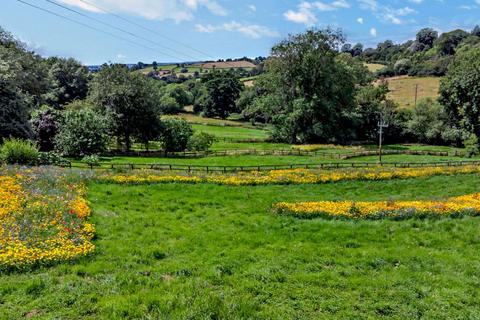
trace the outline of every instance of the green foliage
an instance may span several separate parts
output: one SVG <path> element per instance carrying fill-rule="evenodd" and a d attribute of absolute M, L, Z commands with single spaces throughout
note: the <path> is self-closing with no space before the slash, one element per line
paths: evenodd
<path fill-rule="evenodd" d="M 39 152 L 38 159 L 38 165 L 58 165 L 64 163 L 66 160 L 57 153 L 52 151 L 50 152 Z"/>
<path fill-rule="evenodd" d="M 14 138 L 11 138 L 4 140 L 3 145 L 0 146 L 0 160 L 5 163 L 11 165 L 15 164 L 26 165 L 32 165 L 36 164 L 39 156 L 38 148 L 34 142 L 27 140 L 22 140 Z"/>
<path fill-rule="evenodd" d="M 464 39 L 468 37 L 469 34 L 462 30 L 458 29 L 447 33 L 443 33 L 439 38 L 436 44 L 439 53 L 443 55 L 451 55 L 455 54 L 456 49 Z"/>
<path fill-rule="evenodd" d="M 163 90 L 163 94 L 165 97 L 165 95 L 174 99 L 177 103 L 179 105 L 182 107 L 193 104 L 193 98 L 192 94 L 188 91 L 186 89 L 184 85 L 180 84 L 171 84 L 166 86 L 165 86 Z"/>
<path fill-rule="evenodd" d="M 48 94 L 46 96 L 46 103 L 58 108 L 76 100 L 82 100 L 87 97 L 88 89 L 88 84 L 90 77 L 88 69 L 79 62 L 71 58 L 67 59 L 63 58 L 53 57 L 46 60 L 45 63 L 48 69 L 48 74 L 51 84 Z"/>
<path fill-rule="evenodd" d="M 78 157 L 100 153 L 106 150 L 110 140 L 109 133 L 109 122 L 107 118 L 97 113 L 92 108 L 85 108 L 81 109 L 71 109 L 64 112 L 64 117 L 60 125 L 59 131 L 55 140 L 56 148 L 62 155 L 69 156 L 74 156 Z"/>
<path fill-rule="evenodd" d="M 159 110 L 161 114 L 166 115 L 177 114 L 181 112 L 182 110 L 182 106 L 172 97 L 167 95 L 163 95 L 159 101 Z"/>
<path fill-rule="evenodd" d="M 470 134 L 466 140 L 464 142 L 465 150 L 466 152 L 466 156 L 470 158 L 480 155 L 480 145 L 479 140 L 477 136 L 473 134 Z"/>
<path fill-rule="evenodd" d="M 169 118 L 162 121 L 162 125 L 163 129 L 160 138 L 160 140 L 165 151 L 170 152 L 178 152 L 183 151 L 187 149 L 188 143 L 191 138 L 193 134 L 193 130 L 190 124 L 186 121 L 180 118 Z"/>
<path fill-rule="evenodd" d="M 95 166 L 100 166 L 100 157 L 97 155 L 95 154 L 91 154 L 93 155 L 88 155 L 83 157 L 82 160 L 82 162 L 92 167 Z"/>
<path fill-rule="evenodd" d="M 204 132 L 195 132 L 189 139 L 187 146 L 188 151 L 208 151 L 211 147 L 214 142 L 215 142 L 215 138 L 214 136 Z"/>
<path fill-rule="evenodd" d="M 420 100 L 416 107 L 412 110 L 411 119 L 406 124 L 406 131 L 421 143 L 432 144 L 437 144 L 455 142 L 456 140 L 451 141 L 449 136 L 444 134 L 449 132 L 448 123 L 448 117 L 443 106 L 431 99 L 423 99 L 425 100 Z"/>
<path fill-rule="evenodd" d="M 104 65 L 99 73 L 96 74 L 91 84 L 90 98 L 102 113 L 112 119 L 113 128 L 113 132 L 119 143 L 122 143 L 127 151 L 131 149 L 132 137 L 145 144 L 157 138 L 160 132 L 160 96 L 154 80 L 148 79 L 144 75 L 137 73 L 131 73 L 124 65 Z"/>
<path fill-rule="evenodd" d="M 475 134 L 480 138 L 480 46 L 473 49 L 461 52 L 457 55 L 446 76 L 441 83 L 440 92 L 440 101 L 445 107 L 451 121 L 452 127 L 458 127 L 466 132 Z"/>
<path fill-rule="evenodd" d="M 404 75 L 408 74 L 412 66 L 411 63 L 410 59 L 399 59 L 394 65 L 394 71 L 396 75 Z"/>
<path fill-rule="evenodd" d="M 202 96 L 197 98 L 195 101 L 195 110 L 202 112 L 203 115 L 207 117 L 218 117 L 225 119 L 233 112 L 238 111 L 236 104 L 236 100 L 239 98 L 240 94 L 244 87 L 242 82 L 240 82 L 239 77 L 234 74 L 234 72 L 226 71 L 214 71 L 207 74 L 202 77 L 202 82 L 205 88 L 202 92 Z"/>
<path fill-rule="evenodd" d="M 421 44 L 422 44 L 427 48 L 431 48 L 436 40 L 438 39 L 438 32 L 431 28 L 424 28 L 417 33 L 416 37 L 416 41 Z"/>
<path fill-rule="evenodd" d="M 344 62 L 337 59 L 338 53 L 336 49 L 345 41 L 342 32 L 328 30 L 309 30 L 303 34 L 292 35 L 275 46 L 272 50 L 272 57 L 267 62 L 267 75 L 261 84 L 266 95 L 273 95 L 268 101 L 276 104 L 268 107 L 267 112 L 272 114 L 272 122 L 274 126 L 273 138 L 278 141 L 293 143 L 338 142 L 346 141 L 353 138 L 352 125 L 352 112 L 355 106 L 355 88 L 357 77 L 352 77 L 351 70 Z"/>

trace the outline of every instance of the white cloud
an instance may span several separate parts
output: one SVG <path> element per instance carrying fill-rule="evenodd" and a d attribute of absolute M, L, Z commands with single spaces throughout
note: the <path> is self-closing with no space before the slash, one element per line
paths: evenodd
<path fill-rule="evenodd" d="M 356 20 L 359 24 L 363 24 L 364 23 L 364 19 L 360 17 L 361 18 L 359 18 Z"/>
<path fill-rule="evenodd" d="M 419 4 L 423 3 L 423 0 L 409 0 L 409 2 L 417 4 Z"/>
<path fill-rule="evenodd" d="M 399 25 L 405 22 L 401 17 L 403 17 L 417 13 L 417 11 L 407 6 L 406 7 L 394 9 L 389 6 L 382 5 L 376 0 L 357 0 L 359 3 L 362 9 L 371 11 L 378 19 L 395 24 Z M 410 2 L 420 3 L 424 0 L 410 0 Z"/>
<path fill-rule="evenodd" d="M 127 58 L 126 55 L 120 53 L 116 55 L 117 60 L 125 60 Z"/>
<path fill-rule="evenodd" d="M 329 11 L 333 11 L 341 9 L 345 9 L 350 8 L 350 4 L 345 0 L 336 0 L 330 3 L 319 1 L 310 2 L 304 1 L 299 4 L 296 11 L 292 10 L 289 10 L 284 13 L 284 17 L 289 21 L 296 23 L 299 23 L 307 25 L 311 25 L 317 23 L 316 11 L 320 11 L 322 12 Z"/>
<path fill-rule="evenodd" d="M 264 26 L 240 23 L 235 21 L 232 21 L 218 26 L 214 26 L 210 24 L 205 25 L 201 24 L 196 24 L 195 27 L 197 32 L 208 33 L 212 33 L 217 31 L 238 32 L 243 34 L 250 38 L 257 39 L 264 37 L 278 37 L 279 33 Z"/>
<path fill-rule="evenodd" d="M 370 31 L 370 35 L 374 37 L 378 36 L 377 35 L 377 31 L 376 28 L 371 28 Z"/>
<path fill-rule="evenodd" d="M 257 11 L 257 7 L 255 5 L 251 4 L 247 6 L 250 11 L 255 12 Z"/>
<path fill-rule="evenodd" d="M 178 22 L 192 19 L 195 12 L 201 7 L 205 8 L 215 15 L 221 16 L 225 16 L 229 13 L 215 0 L 87 0 L 84 2 L 80 0 L 59 0 L 69 5 L 75 6 L 88 11 L 100 13 L 103 12 L 94 6 L 96 6 L 109 10 L 124 12 L 146 18 L 152 20 L 164 20 L 169 19 Z M 89 3 L 96 5 L 89 5 Z"/>

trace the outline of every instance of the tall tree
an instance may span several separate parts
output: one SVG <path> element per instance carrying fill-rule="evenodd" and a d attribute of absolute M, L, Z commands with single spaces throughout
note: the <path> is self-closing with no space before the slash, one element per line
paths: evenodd
<path fill-rule="evenodd" d="M 279 99 L 269 99 L 271 104 L 276 101 L 278 105 L 274 106 L 275 114 L 272 120 L 275 127 L 275 139 L 292 143 L 321 142 L 343 142 L 353 137 L 354 129 L 352 125 L 352 112 L 355 107 L 355 93 L 356 77 L 351 76 L 349 68 L 342 61 L 337 60 L 338 49 L 344 42 L 344 36 L 341 31 L 325 30 L 309 30 L 304 34 L 292 35 L 273 47 L 271 57 L 267 63 L 267 76 L 268 80 L 263 82 L 267 95 L 273 95 Z"/>
<path fill-rule="evenodd" d="M 476 48 L 458 53 L 448 72 L 446 77 L 442 80 L 440 90 L 440 101 L 445 107 L 454 126 L 458 126 L 468 133 L 472 133 L 480 138 L 480 48 Z"/>
<path fill-rule="evenodd" d="M 48 75 L 51 81 L 51 87 L 47 96 L 47 103 L 58 108 L 63 106 L 75 100 L 82 100 L 88 95 L 88 84 L 90 77 L 88 69 L 79 62 L 71 58 L 67 59 L 63 58 L 53 57 L 46 60 L 46 64 L 48 68 Z"/>
<path fill-rule="evenodd" d="M 203 97 L 200 97 L 196 102 L 196 110 L 203 112 L 205 116 L 212 117 L 219 117 L 223 119 L 227 118 L 232 112 L 238 111 L 236 107 L 236 100 L 240 97 L 240 92 L 245 88 L 233 71 L 213 71 L 202 77 L 202 82 L 205 88 Z"/>
<path fill-rule="evenodd" d="M 160 122 L 158 109 L 160 96 L 151 79 L 137 73 L 131 73 L 124 65 L 104 65 L 101 70 L 94 78 L 91 85 L 90 97 L 94 104 L 106 115 L 110 116 L 114 125 L 113 131 L 121 145 L 122 143 L 128 152 L 131 148 L 132 138 L 136 138 L 142 142 L 147 143 L 157 137 L 160 132 Z"/>

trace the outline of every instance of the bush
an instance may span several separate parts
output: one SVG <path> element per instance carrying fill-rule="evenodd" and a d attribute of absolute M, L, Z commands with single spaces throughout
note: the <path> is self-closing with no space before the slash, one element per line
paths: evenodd
<path fill-rule="evenodd" d="M 82 109 L 78 110 L 67 110 L 64 115 L 64 118 L 60 126 L 59 132 L 56 138 L 56 148 L 62 155 L 69 156 L 75 156 L 77 157 L 101 153 L 106 150 L 109 141 L 108 128 L 108 122 L 107 118 L 100 115 L 89 109 Z"/>
<path fill-rule="evenodd" d="M 189 139 L 188 143 L 187 148 L 190 151 L 208 151 L 212 145 L 215 140 L 215 137 L 209 134 L 202 132 L 197 132 Z"/>
<path fill-rule="evenodd" d="M 1 161 L 8 164 L 33 165 L 37 163 L 39 153 L 37 145 L 33 142 L 28 140 L 19 140 L 21 139 L 9 138 L 11 139 L 6 139 L 0 149 L 0 157 Z"/>
<path fill-rule="evenodd" d="M 182 111 L 182 107 L 181 106 L 173 97 L 166 95 L 161 98 L 159 102 L 160 104 L 159 109 L 162 114 L 170 115 L 173 114 L 177 114 Z"/>
<path fill-rule="evenodd" d="M 161 142 L 165 151 L 168 152 L 178 152 L 186 150 L 189 141 L 193 134 L 193 130 L 190 124 L 186 121 L 182 119 L 178 118 L 170 118 L 163 121 L 163 128 L 161 136 Z"/>
<path fill-rule="evenodd" d="M 84 157 L 83 156 L 82 162 L 88 165 L 93 167 L 94 166 L 100 166 L 100 157 L 97 155 L 89 155 Z"/>
<path fill-rule="evenodd" d="M 475 134 L 471 134 L 464 142 L 466 152 L 466 156 L 470 158 L 480 155 L 479 143 L 479 139 L 478 138 Z"/>
<path fill-rule="evenodd" d="M 395 63 L 394 68 L 396 75 L 407 75 L 411 68 L 411 63 L 410 59 L 400 59 Z"/>
<path fill-rule="evenodd" d="M 37 164 L 38 162 L 38 165 L 58 165 L 63 163 L 67 161 L 58 154 L 59 153 L 51 152 L 39 152 Z"/>

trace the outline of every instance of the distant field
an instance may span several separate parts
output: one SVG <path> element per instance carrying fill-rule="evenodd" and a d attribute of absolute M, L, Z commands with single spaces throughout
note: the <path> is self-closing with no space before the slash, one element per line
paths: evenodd
<path fill-rule="evenodd" d="M 202 125 L 194 124 L 193 126 L 194 130 L 207 133 L 212 135 L 218 138 L 225 139 L 241 139 L 248 140 L 252 139 L 257 140 L 266 140 L 268 137 L 268 132 L 264 130 L 244 128 L 242 127 L 227 127 L 207 125 Z"/>
<path fill-rule="evenodd" d="M 367 67 L 370 72 L 375 72 L 379 70 L 384 68 L 385 66 L 381 64 L 378 64 L 373 63 L 369 64 L 366 64 Z"/>
<path fill-rule="evenodd" d="M 413 108 L 415 103 L 415 88 L 418 84 L 418 100 L 426 98 L 430 98 L 434 99 L 438 98 L 441 78 L 439 77 L 407 77 L 398 77 L 387 79 L 390 91 L 389 97 L 398 103 L 403 108 Z"/>
<path fill-rule="evenodd" d="M 205 63 L 201 65 L 203 68 L 210 69 L 215 68 L 219 69 L 240 68 L 247 68 L 245 69 L 251 68 L 253 68 L 257 67 L 253 63 L 246 61 L 237 61 L 233 62 L 217 62 Z"/>

